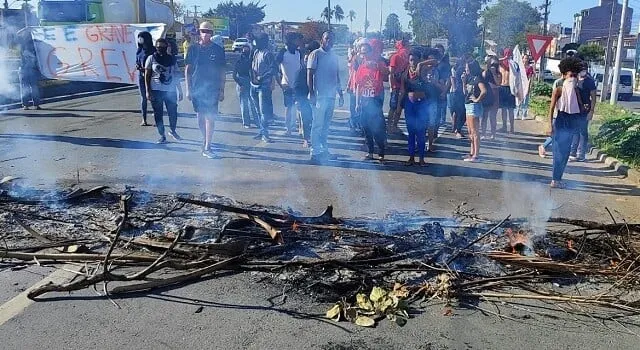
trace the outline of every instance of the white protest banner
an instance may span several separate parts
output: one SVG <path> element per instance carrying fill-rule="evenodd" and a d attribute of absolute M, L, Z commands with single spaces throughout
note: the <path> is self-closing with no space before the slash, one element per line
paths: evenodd
<path fill-rule="evenodd" d="M 137 44 L 137 35 L 141 32 L 146 31 L 150 32 L 154 40 L 163 37 L 165 24 L 125 24 L 103 23 L 101 24 L 87 24 L 31 27 L 31 34 L 35 44 L 36 52 L 41 73 L 47 78 L 80 81 L 110 82 L 114 83 L 137 84 L 136 56 Z"/>

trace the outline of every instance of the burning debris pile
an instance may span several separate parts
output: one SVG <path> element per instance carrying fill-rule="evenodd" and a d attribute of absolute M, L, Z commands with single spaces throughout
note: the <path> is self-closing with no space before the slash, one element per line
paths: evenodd
<path fill-rule="evenodd" d="M 330 206 L 319 216 L 307 216 L 280 208 L 238 204 L 227 198 L 208 195 L 196 197 L 185 195 L 169 196 L 131 190 L 119 195 L 101 187 L 86 190 L 46 193 L 25 188 L 9 178 L 0 182 L 0 265 L 16 269 L 33 264 L 50 265 L 74 271 L 76 278 L 64 284 L 47 284 L 30 290 L 28 296 L 35 300 L 47 293 L 73 291 L 100 286 L 105 297 L 143 292 L 185 284 L 220 271 L 241 273 L 246 271 L 272 278 L 272 283 L 282 283 L 321 302 L 338 302 L 326 316 L 336 320 L 344 319 L 367 327 L 384 317 L 403 325 L 408 317 L 408 307 L 440 301 L 449 306 L 464 305 L 479 308 L 478 301 L 510 302 L 524 299 L 565 304 L 579 312 L 590 306 L 590 314 L 626 316 L 640 314 L 640 297 L 634 290 L 640 282 L 640 225 L 623 222 L 608 224 L 560 218 L 550 218 L 543 235 L 526 220 L 506 218 L 498 223 L 476 219 L 434 218 L 423 212 L 389 214 L 383 219 L 358 218 L 350 219 L 334 217 Z M 565 292 L 585 282 L 606 287 L 603 292 Z"/>

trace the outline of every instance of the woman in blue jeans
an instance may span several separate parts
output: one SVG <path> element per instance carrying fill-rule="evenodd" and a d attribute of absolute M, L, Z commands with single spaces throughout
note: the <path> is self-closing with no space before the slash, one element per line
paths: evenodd
<path fill-rule="evenodd" d="M 573 136 L 576 131 L 578 121 L 583 114 L 583 107 L 582 100 L 577 88 L 577 75 L 581 70 L 581 60 L 571 57 L 563 60 L 559 63 L 559 68 L 563 76 L 562 84 L 552 92 L 550 109 L 549 110 L 549 125 L 548 132 L 553 138 L 553 169 L 552 180 L 550 186 L 553 188 L 565 188 L 562 178 L 569 158 Z M 554 121 L 553 118 L 554 111 L 557 111 L 557 115 Z"/>
<path fill-rule="evenodd" d="M 416 49 L 410 52 L 408 69 L 401 80 L 399 100 L 404 101 L 405 117 L 408 133 L 408 147 L 409 159 L 406 165 L 411 166 L 415 164 L 415 156 L 417 151 L 419 158 L 419 166 L 426 166 L 425 158 L 427 129 L 429 124 L 435 125 L 437 114 L 437 101 L 439 94 L 429 95 L 434 93 L 434 88 L 431 84 L 429 77 L 422 69 L 428 64 L 437 64 L 437 60 L 432 60 L 421 62 L 422 58 L 422 52 Z M 399 103 L 396 111 L 396 115 L 401 115 L 403 106 Z"/>
<path fill-rule="evenodd" d="M 136 69 L 138 70 L 139 78 L 138 85 L 141 98 L 141 111 L 142 117 L 141 126 L 148 126 L 147 119 L 147 113 L 148 103 L 145 80 L 145 65 L 148 57 L 155 53 L 155 49 L 152 37 L 149 32 L 142 32 L 137 35 L 138 47 L 136 54 Z"/>

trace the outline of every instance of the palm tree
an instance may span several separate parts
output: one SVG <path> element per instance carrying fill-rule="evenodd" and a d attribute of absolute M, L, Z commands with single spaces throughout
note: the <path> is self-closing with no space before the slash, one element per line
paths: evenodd
<path fill-rule="evenodd" d="M 334 18 L 335 18 L 337 22 L 341 22 L 345 18 L 343 9 L 342 9 L 340 5 L 335 5 L 333 12 L 334 12 Z"/>
<path fill-rule="evenodd" d="M 354 10 L 350 10 L 347 16 L 347 17 L 350 21 L 351 25 L 351 30 L 353 33 L 353 22 L 355 18 L 356 20 L 356 12 Z"/>
<path fill-rule="evenodd" d="M 332 17 L 333 19 L 334 14 L 334 10 L 330 9 L 328 8 L 330 7 L 325 7 L 322 13 L 321 14 L 321 18 L 322 18 L 327 22 L 329 22 Z"/>

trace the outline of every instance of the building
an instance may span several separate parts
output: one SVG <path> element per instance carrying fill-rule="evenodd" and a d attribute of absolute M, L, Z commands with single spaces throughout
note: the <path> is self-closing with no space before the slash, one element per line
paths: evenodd
<path fill-rule="evenodd" d="M 634 67 L 635 62 L 636 58 L 636 49 L 638 41 L 638 35 L 632 34 L 634 35 L 625 35 L 623 38 L 623 49 L 621 57 L 624 68 L 630 68 Z M 587 40 L 585 44 L 590 45 L 598 45 L 606 50 L 608 37 L 604 36 L 605 37 L 598 37 Z M 611 46 L 612 50 L 610 56 L 612 60 L 616 52 L 617 48 L 618 41 L 616 36 L 612 36 L 611 41 Z"/>
<path fill-rule="evenodd" d="M 620 27 L 620 23 L 622 10 L 622 5 L 616 0 L 599 0 L 599 6 L 583 10 L 574 16 L 574 20 L 573 31 L 571 41 L 582 44 L 586 43 L 589 40 L 600 37 L 607 37 L 609 34 L 610 23 L 612 23 L 612 31 L 615 35 Z M 633 14 L 633 10 L 630 6 L 626 12 L 625 26 L 623 30 L 623 34 L 628 35 L 631 31 L 631 25 Z"/>
<path fill-rule="evenodd" d="M 549 36 L 553 36 L 553 39 L 547 50 L 547 57 L 555 57 L 561 52 L 563 47 L 567 44 L 571 42 L 572 32 L 572 28 L 564 27 L 560 24 L 549 24 L 548 29 Z"/>

